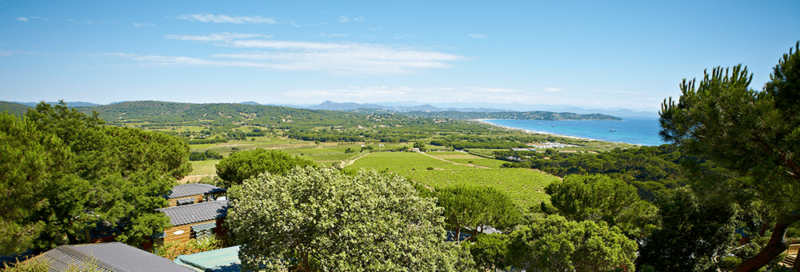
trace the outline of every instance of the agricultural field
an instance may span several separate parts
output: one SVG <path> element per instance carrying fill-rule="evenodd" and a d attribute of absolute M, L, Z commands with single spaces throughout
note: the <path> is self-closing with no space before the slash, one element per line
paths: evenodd
<path fill-rule="evenodd" d="M 523 210 L 527 210 L 531 207 L 537 205 L 541 202 L 549 202 L 549 196 L 544 193 L 544 187 L 553 182 L 558 182 L 559 178 L 551 175 L 528 169 L 473 169 L 433 171 L 407 171 L 399 174 L 405 176 L 411 180 L 434 188 L 459 185 L 479 185 L 492 187 L 504 192 L 512 199 L 517 206 Z"/>
<path fill-rule="evenodd" d="M 494 159 L 489 159 L 481 157 L 462 152 L 428 152 L 427 154 L 431 155 L 435 157 L 447 160 L 453 162 L 463 164 L 468 164 L 486 167 L 495 169 L 499 169 L 505 161 L 498 160 Z"/>
<path fill-rule="evenodd" d="M 219 160 L 208 160 L 204 161 L 194 161 L 190 162 L 192 166 L 192 172 L 188 175 L 216 175 L 216 166 L 219 162 Z"/>
<path fill-rule="evenodd" d="M 410 152 L 375 152 L 358 160 L 353 164 L 346 168 L 351 169 L 386 170 L 399 173 L 412 170 L 425 171 L 429 166 L 436 170 L 441 170 L 470 169 L 473 167 L 467 166 L 457 165 L 430 157 L 420 153 Z"/>
<path fill-rule="evenodd" d="M 532 206 L 537 205 L 543 201 L 549 201 L 549 196 L 545 195 L 543 188 L 551 182 L 558 181 L 558 177 L 528 169 L 488 169 L 454 164 L 449 161 L 472 160 L 475 165 L 482 163 L 486 165 L 495 164 L 494 160 L 477 157 L 471 158 L 448 159 L 448 161 L 440 160 L 419 153 L 405 152 L 382 152 L 380 153 L 372 153 L 360 159 L 345 169 L 362 169 L 387 170 L 399 174 L 419 183 L 432 187 L 441 187 L 459 185 L 482 185 L 496 188 L 508 194 L 520 209 L 526 210 Z M 462 152 L 429 152 L 428 154 L 436 157 L 459 156 L 472 156 Z M 426 170 L 431 166 L 435 170 Z"/>

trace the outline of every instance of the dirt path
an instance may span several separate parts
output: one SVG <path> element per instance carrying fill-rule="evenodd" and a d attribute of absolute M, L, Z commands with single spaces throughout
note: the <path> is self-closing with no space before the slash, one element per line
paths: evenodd
<path fill-rule="evenodd" d="M 444 161 L 450 163 L 457 165 L 460 165 L 473 167 L 481 169 L 491 169 L 490 167 L 480 166 L 481 165 L 467 164 L 463 164 L 454 162 L 441 158 L 430 155 L 425 153 L 420 153 L 422 154 L 438 160 Z"/>
<path fill-rule="evenodd" d="M 367 153 L 363 155 L 362 155 L 351 160 L 343 160 L 340 165 L 340 168 L 343 168 L 347 166 L 352 165 L 355 161 L 368 155 L 372 153 Z"/>

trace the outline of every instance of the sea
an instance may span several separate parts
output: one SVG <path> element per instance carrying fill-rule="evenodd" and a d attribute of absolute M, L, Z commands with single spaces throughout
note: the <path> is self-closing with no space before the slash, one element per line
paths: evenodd
<path fill-rule="evenodd" d="M 657 117 L 622 117 L 624 121 L 551 121 L 529 120 L 510 120 L 486 119 L 483 121 L 493 124 L 502 126 L 551 134 L 568 136 L 614 142 L 620 142 L 645 146 L 657 146 L 665 143 L 658 134 L 661 128 Z"/>

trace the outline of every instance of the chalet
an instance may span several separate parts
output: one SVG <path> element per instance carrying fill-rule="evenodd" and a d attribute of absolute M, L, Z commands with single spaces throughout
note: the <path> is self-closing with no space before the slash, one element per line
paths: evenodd
<path fill-rule="evenodd" d="M 226 190 L 212 185 L 196 183 L 191 184 L 185 184 L 174 186 L 173 188 L 166 197 L 168 199 L 170 208 L 171 207 L 182 205 L 186 205 L 216 200 L 220 195 L 225 193 Z"/>
<path fill-rule="evenodd" d="M 170 218 L 171 227 L 164 230 L 164 232 L 153 237 L 153 242 L 157 244 L 162 242 L 185 241 L 190 239 L 211 236 L 212 234 L 223 235 L 227 234 L 227 230 L 221 227 L 224 219 L 226 217 L 228 206 L 228 200 L 217 200 L 187 205 L 183 205 L 159 209 L 157 210 L 162 212 Z"/>
<path fill-rule="evenodd" d="M 50 272 L 73 271 L 77 268 L 88 268 L 87 264 L 95 264 L 98 268 L 91 271 L 102 271 L 157 272 L 192 272 L 193 270 L 143 250 L 118 242 L 78 245 L 64 245 L 48 251 L 27 261 L 42 260 L 48 263 Z"/>
<path fill-rule="evenodd" d="M 173 262 L 199 271 L 210 272 L 237 272 L 241 271 L 241 262 L 238 255 L 241 246 L 234 246 L 225 248 L 188 255 L 179 255 Z"/>

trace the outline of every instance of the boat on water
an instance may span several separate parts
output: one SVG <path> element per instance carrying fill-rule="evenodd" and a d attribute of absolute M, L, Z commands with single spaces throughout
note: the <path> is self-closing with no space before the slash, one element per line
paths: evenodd
<path fill-rule="evenodd" d="M 610 129 L 612 130 L 608 130 L 611 132 L 617 132 L 613 129 Z"/>

